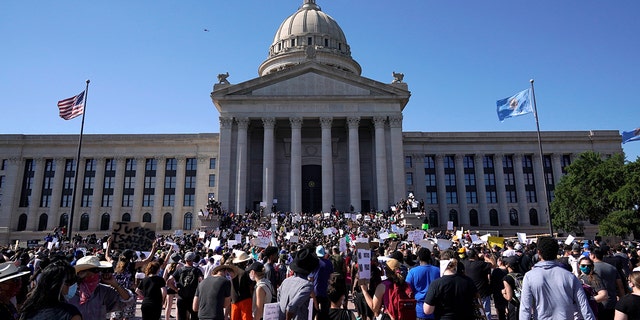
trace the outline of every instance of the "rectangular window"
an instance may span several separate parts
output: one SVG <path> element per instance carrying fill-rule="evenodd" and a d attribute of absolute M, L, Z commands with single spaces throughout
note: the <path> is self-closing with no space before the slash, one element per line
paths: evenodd
<path fill-rule="evenodd" d="M 145 171 L 156 171 L 157 169 L 157 160 L 155 159 L 146 159 L 145 162 Z"/>
<path fill-rule="evenodd" d="M 65 162 L 65 167 L 63 185 L 60 207 L 70 207 L 71 205 L 74 186 L 74 180 L 76 169 L 76 164 L 74 159 L 67 159 Z"/>
<path fill-rule="evenodd" d="M 142 206 L 145 207 L 153 207 L 154 205 L 154 195 L 149 195 L 145 194 L 144 196 L 143 194 L 143 202 Z"/>
<path fill-rule="evenodd" d="M 40 203 L 40 207 L 50 207 L 51 205 L 53 190 L 53 181 L 55 173 L 55 160 L 51 159 L 45 159 L 45 168 Z"/>
<path fill-rule="evenodd" d="M 210 160 L 209 169 L 213 170 L 216 169 L 216 158 L 210 158 Z"/>
<path fill-rule="evenodd" d="M 165 194 L 163 198 L 163 206 L 167 207 L 171 207 L 174 206 L 175 202 L 175 194 Z"/>
<path fill-rule="evenodd" d="M 186 161 L 185 177 L 184 186 L 184 198 L 183 205 L 189 207 L 195 206 L 195 197 L 197 166 L 197 158 L 187 158 Z"/>
<path fill-rule="evenodd" d="M 426 198 L 425 202 L 428 204 L 438 204 L 437 193 L 437 184 L 435 162 L 435 155 L 425 155 L 424 158 L 425 185 L 426 190 Z"/>
<path fill-rule="evenodd" d="M 465 173 L 464 177 L 465 179 L 465 185 L 468 186 L 475 186 L 476 184 L 475 178 L 475 174 L 471 173 Z"/>
<path fill-rule="evenodd" d="M 412 168 L 412 157 L 410 156 L 405 156 L 405 168 Z"/>
<path fill-rule="evenodd" d="M 125 164 L 124 181 L 122 195 L 122 207 L 133 207 L 134 203 L 135 182 L 136 178 L 136 170 L 137 162 L 135 158 L 130 158 L 125 160 Z"/>
<path fill-rule="evenodd" d="M 436 204 L 438 203 L 437 196 L 437 192 L 435 191 L 429 191 L 428 193 L 427 191 L 426 203 L 429 204 Z"/>
<path fill-rule="evenodd" d="M 445 174 L 445 186 L 449 187 L 450 186 L 456 186 L 456 180 L 455 173 L 449 173 Z"/>
<path fill-rule="evenodd" d="M 409 172 L 405 173 L 406 186 L 407 185 L 413 185 L 413 174 L 410 172 Z"/>
<path fill-rule="evenodd" d="M 496 191 L 486 191 L 486 197 L 487 203 L 497 203 L 497 195 Z"/>
<path fill-rule="evenodd" d="M 85 163 L 85 169 L 83 187 L 82 194 L 81 207 L 91 207 L 93 202 L 93 193 L 95 186 L 96 164 L 96 159 L 87 159 Z"/>
<path fill-rule="evenodd" d="M 31 199 L 32 190 L 34 181 L 33 181 L 35 174 L 36 165 L 34 159 L 26 159 L 24 168 L 22 186 L 19 207 L 28 207 L 30 203 Z"/>
<path fill-rule="evenodd" d="M 209 177 L 209 187 L 215 187 L 216 181 L 216 175 L 214 174 L 210 174 Z"/>
<path fill-rule="evenodd" d="M 477 203 L 477 193 L 474 191 L 467 191 L 466 194 L 466 200 L 468 204 L 472 204 Z"/>
<path fill-rule="evenodd" d="M 430 187 L 437 187 L 436 177 L 435 174 L 428 174 L 426 175 L 425 176 L 425 186 Z"/>
<path fill-rule="evenodd" d="M 465 155 L 467 156 L 464 156 L 463 161 L 464 169 L 473 169 L 474 167 L 474 157 L 469 155 Z"/>
<path fill-rule="evenodd" d="M 435 157 L 433 156 L 425 156 L 424 159 L 424 168 L 427 169 L 435 169 Z"/>
<path fill-rule="evenodd" d="M 455 169 L 455 163 L 454 156 L 446 156 L 443 158 L 444 162 L 444 168 L 447 169 Z"/>
<path fill-rule="evenodd" d="M 457 192 L 455 191 L 447 191 L 446 194 L 446 198 L 447 204 L 457 204 L 458 202 L 457 196 Z"/>
<path fill-rule="evenodd" d="M 517 201 L 516 191 L 514 190 L 508 190 L 504 193 L 506 193 L 506 198 L 508 203 L 516 203 Z"/>
<path fill-rule="evenodd" d="M 312 45 L 312 37 L 308 37 L 307 40 L 307 45 Z"/>
<path fill-rule="evenodd" d="M 101 207 L 113 207 L 113 199 L 115 183 L 115 179 L 117 163 L 115 159 L 105 159 L 105 165 L 102 196 L 102 200 Z"/>
<path fill-rule="evenodd" d="M 157 161 L 156 159 L 146 159 L 145 162 L 144 185 L 142 204 L 143 207 L 152 207 L 154 204 L 155 193 L 156 183 Z"/>

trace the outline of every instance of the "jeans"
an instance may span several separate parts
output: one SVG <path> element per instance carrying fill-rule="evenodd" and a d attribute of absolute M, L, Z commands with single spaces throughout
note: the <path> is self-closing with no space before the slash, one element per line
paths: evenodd
<path fill-rule="evenodd" d="M 488 296 L 482 297 L 481 296 L 481 301 L 485 312 L 486 318 L 489 320 L 491 319 L 491 297 L 489 294 Z"/>

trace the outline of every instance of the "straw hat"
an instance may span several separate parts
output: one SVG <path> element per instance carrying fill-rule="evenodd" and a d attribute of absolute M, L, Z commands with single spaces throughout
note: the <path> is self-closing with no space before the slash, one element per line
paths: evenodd
<path fill-rule="evenodd" d="M 244 262 L 249 260 L 252 259 L 246 252 L 242 251 L 233 259 L 232 263 L 236 264 Z"/>

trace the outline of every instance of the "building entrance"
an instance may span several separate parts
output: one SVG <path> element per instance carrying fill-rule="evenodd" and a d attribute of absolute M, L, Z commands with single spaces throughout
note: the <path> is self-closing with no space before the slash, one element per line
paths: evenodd
<path fill-rule="evenodd" d="M 302 211 L 305 213 L 317 213 L 322 211 L 322 194 L 321 165 L 304 165 L 302 168 Z"/>

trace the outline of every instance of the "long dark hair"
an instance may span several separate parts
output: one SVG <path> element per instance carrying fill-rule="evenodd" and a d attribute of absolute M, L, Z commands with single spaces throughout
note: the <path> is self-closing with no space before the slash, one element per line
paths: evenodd
<path fill-rule="evenodd" d="M 65 282 L 72 281 L 76 278 L 75 269 L 65 260 L 60 259 L 52 262 L 43 269 L 39 280 L 35 288 L 28 294 L 26 299 L 21 308 L 20 312 L 27 316 L 41 309 L 52 307 L 65 300 L 60 293 Z"/>

